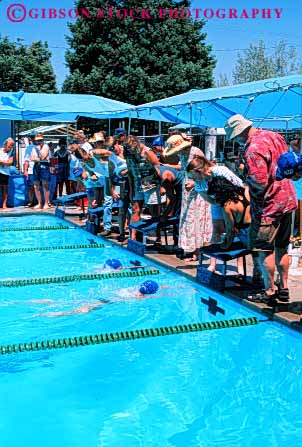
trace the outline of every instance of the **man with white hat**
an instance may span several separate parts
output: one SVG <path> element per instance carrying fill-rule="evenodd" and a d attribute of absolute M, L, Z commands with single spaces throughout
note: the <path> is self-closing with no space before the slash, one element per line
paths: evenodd
<path fill-rule="evenodd" d="M 287 151 L 287 145 L 282 136 L 275 132 L 254 128 L 251 121 L 238 114 L 230 117 L 225 126 L 226 140 L 234 140 L 244 146 L 244 157 L 247 173 L 247 183 L 250 189 L 252 221 L 249 238 L 250 248 L 259 253 L 265 285 L 265 292 L 247 298 L 255 302 L 274 303 L 276 299 L 285 302 L 289 301 L 289 295 L 287 282 L 289 265 L 288 248 L 291 232 L 292 214 L 297 206 L 296 194 L 292 183 L 287 179 L 276 181 L 276 171 L 278 158 Z M 280 277 L 280 287 L 279 291 L 275 289 L 274 277 L 276 266 Z"/>

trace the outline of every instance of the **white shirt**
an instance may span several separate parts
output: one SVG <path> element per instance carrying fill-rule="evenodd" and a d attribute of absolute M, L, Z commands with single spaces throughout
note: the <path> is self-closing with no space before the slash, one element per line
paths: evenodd
<path fill-rule="evenodd" d="M 244 185 L 241 179 L 228 168 L 225 166 L 214 166 L 211 171 L 211 172 L 214 177 L 218 176 L 222 176 L 224 177 L 236 186 L 244 188 Z M 206 192 L 208 188 L 208 182 L 205 178 L 204 180 L 195 180 L 195 188 L 196 192 Z"/>
<path fill-rule="evenodd" d="M 70 154 L 69 171 L 69 180 L 73 181 L 77 181 L 78 180 L 75 176 L 73 172 L 74 169 L 82 166 L 82 164 L 80 160 L 73 154 Z"/>
<path fill-rule="evenodd" d="M 27 161 L 28 163 L 28 173 L 29 175 L 33 174 L 33 169 L 34 163 L 35 162 L 31 161 L 31 157 L 32 151 L 35 146 L 33 144 L 29 144 L 31 145 L 28 145 L 25 151 L 24 158 L 24 162 Z"/>
<path fill-rule="evenodd" d="M 0 148 L 0 162 L 6 162 L 12 157 L 13 153 L 13 151 L 6 152 L 5 153 L 4 148 Z M 10 166 L 4 166 L 0 165 L 0 173 L 6 175 L 10 175 Z"/>

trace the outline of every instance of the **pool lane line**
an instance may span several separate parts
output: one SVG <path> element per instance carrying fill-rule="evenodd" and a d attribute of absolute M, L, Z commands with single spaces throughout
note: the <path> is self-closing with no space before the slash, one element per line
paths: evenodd
<path fill-rule="evenodd" d="M 21 287 L 29 285 L 40 285 L 44 284 L 65 283 L 70 282 L 87 280 L 104 279 L 109 279 L 127 277 L 140 277 L 152 275 L 159 275 L 161 272 L 157 269 L 145 269 L 147 270 L 133 271 L 112 272 L 104 273 L 81 274 L 53 277 L 43 277 L 30 279 L 8 280 L 0 280 L 0 287 Z"/>
<path fill-rule="evenodd" d="M 110 248 L 113 246 L 102 244 L 95 243 L 93 244 L 85 244 L 73 245 L 57 246 L 37 247 L 33 247 L 6 249 L 0 249 L 0 254 L 7 254 L 24 252 L 41 251 L 63 250 L 75 249 L 79 249 L 88 248 L 88 249 L 95 248 Z"/>
<path fill-rule="evenodd" d="M 12 227 L 8 228 L 0 229 L 0 232 L 13 232 L 30 231 L 34 231 L 53 230 L 67 230 L 76 229 L 76 227 L 67 226 L 61 225 L 53 225 L 49 226 L 45 226 L 27 227 L 15 227 L 17 228 Z"/>
<path fill-rule="evenodd" d="M 163 336 L 173 335 L 211 330 L 231 328 L 254 325 L 258 324 L 259 320 L 255 317 L 242 318 L 209 322 L 188 324 L 155 328 L 132 330 L 120 332 L 99 334 L 93 335 L 73 337 L 26 343 L 12 344 L 5 346 L 0 346 L 0 352 L 2 355 L 32 351 L 37 351 L 49 349 L 59 349 L 64 348 L 85 346 L 99 344 L 110 343 Z"/>

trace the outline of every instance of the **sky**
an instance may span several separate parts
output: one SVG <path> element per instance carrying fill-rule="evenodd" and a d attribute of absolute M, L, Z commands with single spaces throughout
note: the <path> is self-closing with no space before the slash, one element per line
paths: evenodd
<path fill-rule="evenodd" d="M 208 18 L 204 30 L 207 34 L 206 43 L 212 45 L 212 50 L 217 60 L 214 76 L 217 80 L 220 74 L 226 74 L 231 79 L 238 52 L 247 48 L 252 43 L 257 43 L 260 39 L 264 40 L 268 50 L 272 52 L 277 42 L 284 40 L 295 47 L 300 60 L 302 60 L 302 9 L 297 0 L 252 0 L 248 2 L 243 0 L 229 0 L 225 1 L 213 0 L 193 0 L 190 8 L 192 15 L 196 14 L 197 7 L 201 16 L 205 11 L 208 16 L 223 9 L 228 14 L 230 9 L 237 9 L 237 15 L 247 14 L 249 18 L 244 17 L 240 18 Z M 52 62 L 57 78 L 57 84 L 59 89 L 68 73 L 65 63 L 64 55 L 68 45 L 65 38 L 69 32 L 67 23 L 74 20 L 67 18 L 43 18 L 43 9 L 47 10 L 44 14 L 48 14 L 49 7 L 58 10 L 62 7 L 67 12 L 74 7 L 74 0 L 0 0 L 0 30 L 2 36 L 8 36 L 10 40 L 23 39 L 23 44 L 29 44 L 37 40 L 47 41 L 52 55 Z M 260 18 L 262 9 L 271 9 L 271 19 Z M 30 8 L 38 8 L 39 18 L 32 18 L 28 16 Z M 253 10 L 261 10 L 257 18 L 251 18 Z M 25 11 L 27 15 L 22 21 L 16 22 L 24 17 Z M 279 12 L 280 18 L 277 18 L 276 8 Z"/>

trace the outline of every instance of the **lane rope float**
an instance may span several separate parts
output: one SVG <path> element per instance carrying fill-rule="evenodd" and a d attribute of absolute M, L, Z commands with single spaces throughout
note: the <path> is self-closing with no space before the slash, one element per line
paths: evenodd
<path fill-rule="evenodd" d="M 0 352 L 2 355 L 32 351 L 37 351 L 49 349 L 59 349 L 64 348 L 85 346 L 98 344 L 109 343 L 162 336 L 174 335 L 184 333 L 188 333 L 220 329 L 231 328 L 254 325 L 260 322 L 257 317 L 251 317 L 247 318 L 243 318 L 200 323 L 187 324 L 181 325 L 146 329 L 132 330 L 120 332 L 99 334 L 93 335 L 56 339 L 43 341 L 39 341 L 27 343 L 12 344 L 5 346 L 0 346 Z"/>
<path fill-rule="evenodd" d="M 106 273 L 79 274 L 62 276 L 54 277 L 44 277 L 28 279 L 8 280 L 0 280 L 0 287 L 20 287 L 30 285 L 39 285 L 44 284 L 63 283 L 86 280 L 105 279 L 115 278 L 130 277 L 139 277 L 153 275 L 159 275 L 160 271 L 157 269 L 150 269 L 146 270 L 134 271 L 110 272 Z"/>
<path fill-rule="evenodd" d="M 34 231 L 53 230 L 66 230 L 75 229 L 75 227 L 66 226 L 62 225 L 53 225 L 49 226 L 45 226 L 27 227 L 20 227 L 14 228 L 12 227 L 8 228 L 0 229 L 0 232 L 13 232 L 30 231 Z"/>
<path fill-rule="evenodd" d="M 68 245 L 63 246 L 59 246 L 35 247 L 18 248 L 6 249 L 0 249 L 0 254 L 7 254 L 23 252 L 42 251 L 62 250 L 77 249 L 83 249 L 83 248 L 87 249 L 94 248 L 109 248 L 112 246 L 107 246 L 104 244 L 100 244 L 96 243 L 92 244 L 90 242 L 90 244 Z"/>

